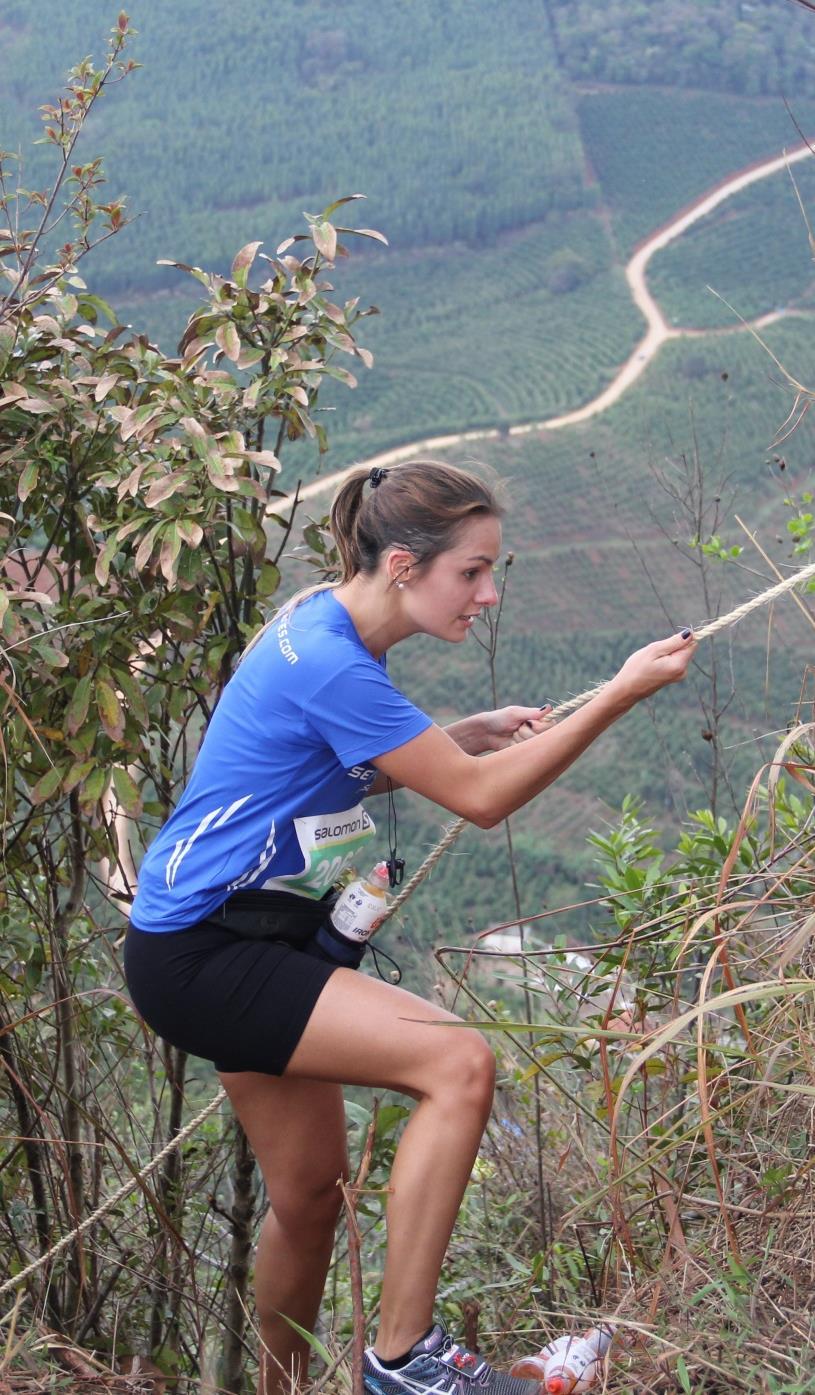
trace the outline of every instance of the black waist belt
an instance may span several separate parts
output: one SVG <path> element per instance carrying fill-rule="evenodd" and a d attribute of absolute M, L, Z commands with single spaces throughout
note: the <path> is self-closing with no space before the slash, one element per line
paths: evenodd
<path fill-rule="evenodd" d="M 318 900 L 275 890 L 238 892 L 224 902 L 222 906 L 208 916 L 207 920 L 243 938 L 281 940 L 296 946 L 308 942 L 319 927 L 327 922 L 338 894 L 334 887 L 323 898 Z"/>

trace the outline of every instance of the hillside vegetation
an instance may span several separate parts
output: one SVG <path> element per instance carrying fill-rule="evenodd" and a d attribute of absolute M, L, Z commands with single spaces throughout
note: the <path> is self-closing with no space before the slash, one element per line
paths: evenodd
<path fill-rule="evenodd" d="M 122 989 L 119 843 L 109 815 L 112 790 L 140 848 L 167 814 L 193 763 L 198 736 L 248 634 L 302 575 L 299 527 L 287 535 L 274 491 L 319 468 L 317 446 L 288 439 L 329 428 L 329 468 L 384 444 L 477 423 L 507 427 L 586 402 L 608 383 L 643 331 L 622 273 L 632 246 L 709 185 L 789 140 L 781 100 L 748 94 L 810 85 L 799 12 L 776 6 L 663 0 L 607 7 L 500 5 L 239 0 L 222 8 L 144 0 L 139 71 L 92 109 L 87 153 L 111 152 L 113 189 L 127 188 L 140 219 L 80 265 L 92 285 L 170 348 L 193 302 L 210 351 L 179 361 L 108 325 L 92 292 L 35 279 L 2 305 L 1 528 L 13 567 L 32 566 L 48 594 L 0 586 L 5 837 L 0 992 L 2 1293 L 10 1295 L 0 1385 L 16 1395 L 135 1386 L 244 1395 L 255 1374 L 249 1292 L 253 1236 L 267 1200 L 245 1138 L 217 1099 L 212 1069 L 146 1032 Z M 812 1087 L 812 621 L 787 599 L 700 648 L 690 679 L 617 723 L 567 775 L 512 820 L 513 863 L 505 829 L 467 831 L 381 939 L 405 969 L 405 986 L 428 990 L 493 1035 L 500 1088 L 444 1271 L 438 1314 L 502 1365 L 566 1328 L 610 1316 L 619 1326 L 608 1387 L 618 1395 L 811 1395 Z M 506 592 L 492 668 L 483 624 L 457 649 L 418 639 L 392 655 L 394 677 L 441 720 L 497 703 L 559 701 L 604 679 L 638 643 L 725 611 L 775 578 L 736 523 L 739 511 L 781 569 L 805 561 L 814 539 L 809 420 L 781 443 L 775 433 L 797 399 L 783 368 L 815 385 L 815 343 L 808 318 L 786 315 L 764 330 L 772 358 L 744 331 L 673 336 L 616 405 L 573 428 L 491 438 L 478 452 L 508 485 Z M 735 201 L 653 262 L 653 285 L 679 326 L 708 325 L 700 285 L 716 278 L 741 309 L 808 302 L 813 267 L 799 213 L 775 180 Z M 363 1317 L 351 1302 L 348 1256 L 355 1228 L 341 1229 L 316 1351 L 328 1362 L 318 1389 L 348 1395 L 348 1340 L 376 1319 L 389 1166 L 407 1112 L 402 1101 L 353 1092 L 347 1102 L 354 1165 L 369 1136 L 372 1168 L 360 1200 Z M 98 6 L 0 2 L 6 147 L 23 136 L 35 100 L 54 96 L 53 73 L 93 45 Z M 360 218 L 392 237 L 335 269 L 328 228 L 271 266 L 277 294 L 260 294 L 246 241 L 276 242 L 349 187 L 372 195 Z M 399 844 L 411 873 L 440 836 L 444 812 L 399 793 Z M 488 959 L 474 933 L 547 909 L 518 954 Z M 202 287 L 152 263 L 181 255 L 227 273 Z M 356 392 L 325 393 L 342 350 L 360 373 Z M 338 289 L 326 294 L 296 258 L 305 249 Z M 207 1100 L 208 1120 L 177 1148 L 180 1126 Z M 55 1259 L 51 1247 L 83 1218 L 89 1229 Z M 44 183 L 46 147 L 38 147 L 23 178 Z M 381 305 L 381 318 L 358 320 L 349 296 Z M 373 808 L 383 849 L 387 811 Z"/>
<path fill-rule="evenodd" d="M 92 136 L 104 153 L 112 193 L 126 192 L 134 223 L 95 255 L 94 283 L 124 318 L 172 348 L 193 302 L 186 279 L 156 261 L 168 257 L 225 271 L 237 246 L 263 238 L 266 252 L 337 195 L 360 190 L 369 197 L 353 216 L 387 234 L 391 247 L 365 250 L 365 283 L 383 318 L 369 329 L 377 364 L 350 399 L 331 397 L 329 466 L 339 466 L 390 444 L 464 427 L 538 419 L 577 407 L 603 389 L 635 344 L 640 318 L 629 302 L 619 269 L 635 242 L 724 175 L 800 140 L 779 95 L 755 100 L 699 64 L 689 87 L 682 54 L 701 39 L 695 4 L 613 6 L 591 49 L 600 65 L 622 40 L 638 74 L 615 87 L 574 57 L 588 21 L 588 8 L 449 3 L 369 6 L 365 0 L 270 7 L 248 0 L 209 13 L 205 26 L 192 0 L 134 11 L 133 55 L 145 64 L 94 117 Z M 49 96 L 71 55 L 97 47 L 108 19 L 77 0 L 37 6 L 0 0 L 5 62 L 0 67 L 4 146 L 27 145 L 37 104 Z M 802 13 L 761 5 L 740 7 L 738 30 L 770 69 L 772 53 L 783 49 L 785 90 L 804 129 L 815 111 L 794 62 L 808 62 Z M 717 5 L 714 21 L 703 26 L 706 51 L 731 70 L 726 8 Z M 793 290 L 808 274 L 794 252 L 777 246 L 771 263 Z M 42 181 L 46 149 L 26 150 L 25 181 Z M 771 194 L 757 192 L 757 237 Z M 308 450 L 299 462 L 306 476 L 318 467 Z M 776 94 L 779 84 L 768 76 L 759 90 Z"/>
<path fill-rule="evenodd" d="M 497 650 L 500 700 L 555 703 L 610 676 L 637 644 L 723 613 L 772 581 L 772 575 L 733 520 L 737 512 L 756 528 L 763 546 L 782 564 L 795 563 L 788 525 L 797 512 L 784 503 L 811 486 L 811 438 L 803 430 L 784 444 L 784 472 L 770 443 L 793 402 L 770 359 L 748 334 L 671 342 L 645 376 L 612 410 L 581 426 L 489 446 L 489 460 L 509 483 L 511 501 L 504 542 L 514 553 Z M 719 812 L 733 820 L 759 751 L 770 753 L 777 732 L 789 722 L 811 654 L 811 628 L 789 600 L 703 645 L 689 682 L 630 714 L 539 799 L 512 818 L 526 912 L 582 899 L 595 877 L 594 856 L 584 837 L 616 819 L 626 793 L 642 799 L 651 816 L 675 834 L 690 812 L 710 799 L 715 752 L 728 775 L 719 785 Z M 511 886 L 503 836 L 473 831 L 461 845 L 469 856 L 447 858 L 410 902 L 409 922 L 420 940 L 506 920 Z M 471 638 L 452 663 L 433 641 L 413 641 L 393 654 L 392 670 L 410 693 L 420 691 L 434 713 L 450 718 L 491 702 L 487 657 Z M 726 544 L 746 548 L 736 563 L 707 559 L 693 546 L 694 520 L 662 486 L 659 477 L 689 498 L 696 458 L 705 474 L 704 536 L 719 530 Z M 808 323 L 791 320 L 765 330 L 768 346 L 807 382 L 815 382 L 815 351 Z M 437 812 L 413 800 L 409 839 L 414 867 L 442 827 Z M 718 661 L 719 703 L 728 703 L 715 744 L 709 740 L 712 648 Z"/>
<path fill-rule="evenodd" d="M 577 100 L 588 162 L 601 187 L 603 201 L 610 211 L 620 256 L 628 255 L 645 236 L 730 174 L 802 142 L 783 100 L 749 101 L 722 93 L 636 87 L 582 91 Z M 791 110 L 804 131 L 813 127 L 815 105 L 794 94 Z M 772 194 L 763 183 L 755 192 L 763 207 L 772 203 Z M 769 268 L 782 265 L 775 247 L 768 260 Z"/>
<path fill-rule="evenodd" d="M 598 25 L 596 7 L 587 0 L 549 0 L 549 9 L 555 28 L 560 61 L 573 78 L 625 85 L 651 83 L 692 88 L 727 89 L 752 96 L 767 94 L 815 97 L 815 58 L 808 15 L 767 0 L 740 0 L 735 5 L 727 0 L 673 0 L 663 5 L 640 0 L 613 0 L 603 7 L 603 25 Z"/>
<path fill-rule="evenodd" d="M 733 310 L 748 320 L 787 306 L 807 310 L 811 307 L 814 275 L 806 218 L 815 210 L 815 175 L 808 162 L 764 181 L 760 190 L 755 184 L 733 197 L 655 256 L 649 267 L 649 284 L 663 311 L 673 324 L 704 328 L 732 328 L 737 322 Z M 726 299 L 733 309 L 722 303 L 708 287 Z"/>
<path fill-rule="evenodd" d="M 441 5 L 344 0 L 341 5 L 283 0 L 272 8 L 262 0 L 242 0 L 209 10 L 205 25 L 195 0 L 133 9 L 133 57 L 145 65 L 95 119 L 94 139 L 105 151 L 109 180 L 125 189 L 139 223 L 108 252 L 100 248 L 96 272 L 109 292 L 166 290 L 173 278 L 153 261 L 166 256 L 220 267 L 249 236 L 275 242 L 298 224 L 304 208 L 316 213 L 338 195 L 362 190 L 370 201 L 364 220 L 385 229 L 396 248 L 491 241 L 499 233 L 585 202 L 577 125 L 567 85 L 558 73 L 544 6 L 503 7 L 446 0 Z M 34 108 L 48 96 L 71 54 L 98 47 L 108 23 L 105 12 L 91 16 L 84 0 L 47 0 L 37 8 L 5 1 L 0 7 L 5 57 L 0 95 L 8 112 L 5 144 L 31 130 Z M 519 114 L 523 114 L 524 158 L 505 158 L 516 144 Z"/>

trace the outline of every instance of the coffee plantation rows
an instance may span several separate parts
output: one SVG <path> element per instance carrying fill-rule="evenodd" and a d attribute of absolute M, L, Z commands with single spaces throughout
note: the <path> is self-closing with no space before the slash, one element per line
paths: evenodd
<path fill-rule="evenodd" d="M 618 89 L 587 89 L 577 99 L 588 167 L 598 181 L 601 198 L 611 211 L 619 254 L 624 259 L 640 241 L 684 207 L 735 171 L 801 144 L 801 138 L 781 97 L 755 101 L 720 93 L 637 86 Z M 805 133 L 815 125 L 815 105 L 792 92 L 790 104 L 793 115 Z"/>
<path fill-rule="evenodd" d="M 806 218 L 815 212 L 815 174 L 807 161 L 791 173 L 785 172 L 754 185 L 730 199 L 653 258 L 648 271 L 650 288 L 671 323 L 699 328 L 731 328 L 738 323 L 734 311 L 747 320 L 787 306 L 812 304 L 813 268 Z M 710 286 L 728 301 L 731 309 L 710 293 Z"/>

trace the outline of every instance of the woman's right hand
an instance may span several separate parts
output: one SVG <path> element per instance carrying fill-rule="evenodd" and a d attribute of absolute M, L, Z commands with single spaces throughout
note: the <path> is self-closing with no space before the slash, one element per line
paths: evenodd
<path fill-rule="evenodd" d="M 681 681 L 685 678 L 688 666 L 696 648 L 696 642 L 691 631 L 683 631 L 664 640 L 654 642 L 634 652 L 625 662 L 611 683 L 625 701 L 631 705 L 651 695 L 664 686 Z"/>

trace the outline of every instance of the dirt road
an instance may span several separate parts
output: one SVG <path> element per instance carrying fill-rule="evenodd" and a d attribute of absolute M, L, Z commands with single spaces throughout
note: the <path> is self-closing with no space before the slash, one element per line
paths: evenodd
<path fill-rule="evenodd" d="M 675 338 L 696 336 L 706 332 L 669 326 L 648 288 L 646 270 L 651 258 L 723 202 L 747 187 L 811 156 L 810 148 L 804 145 L 752 166 L 727 178 L 678 214 L 668 223 L 647 238 L 636 250 L 625 268 L 625 275 L 634 301 L 646 321 L 646 333 L 606 389 L 584 406 L 563 415 L 510 427 L 509 436 L 520 436 L 546 430 L 555 430 L 583 422 L 607 410 L 637 381 L 666 341 Z M 489 428 L 414 440 L 307 484 L 300 492 L 300 500 L 306 500 L 329 493 L 359 465 L 387 467 L 420 454 L 426 455 L 470 442 L 498 439 L 507 429 Z M 754 322 L 757 327 L 781 318 L 781 312 L 774 312 Z M 737 324 L 731 332 L 738 332 L 745 327 Z"/>

